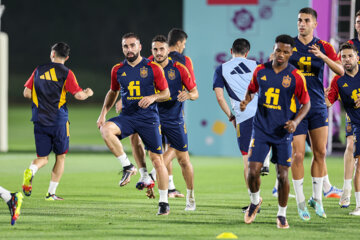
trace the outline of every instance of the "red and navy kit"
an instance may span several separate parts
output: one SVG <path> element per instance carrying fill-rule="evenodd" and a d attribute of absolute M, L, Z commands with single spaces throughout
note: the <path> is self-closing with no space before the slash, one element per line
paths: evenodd
<path fill-rule="evenodd" d="M 180 53 L 176 51 L 173 51 L 169 53 L 168 57 L 169 59 L 174 61 L 179 62 L 184 65 L 185 65 L 189 72 L 190 72 L 191 77 L 195 83 L 196 79 L 195 78 L 193 66 L 191 58 Z M 152 62 L 154 58 L 152 55 L 147 59 L 150 59 Z"/>
<path fill-rule="evenodd" d="M 312 41 L 305 46 L 296 36 L 295 39 L 295 46 L 293 49 L 293 53 L 290 58 L 289 62 L 297 68 L 305 76 L 310 97 L 311 101 L 311 109 L 319 108 L 326 109 L 326 107 L 324 95 L 323 76 L 325 62 L 321 59 L 317 57 L 312 53 L 309 52 L 310 46 L 315 45 L 319 48 L 321 52 L 334 61 L 338 61 L 339 59 L 335 50 L 331 44 L 327 42 L 314 37 Z"/>
<path fill-rule="evenodd" d="M 351 121 L 347 114 L 346 113 L 345 120 L 345 129 L 346 137 L 351 136 L 354 134 L 352 126 Z M 360 47 L 360 42 L 357 37 L 353 39 L 349 40 L 348 43 L 352 44 L 356 47 L 357 51 L 357 55 L 360 57 L 359 53 Z M 341 57 L 340 54 L 339 52 L 339 57 Z M 360 59 L 358 63 L 360 64 Z"/>
<path fill-rule="evenodd" d="M 139 64 L 133 67 L 125 60 L 121 63 L 114 66 L 111 72 L 111 89 L 114 91 L 120 91 L 121 100 L 123 105 L 121 114 L 132 115 L 135 117 L 146 119 L 158 118 L 157 103 L 151 104 L 148 108 L 144 109 L 138 106 L 138 102 L 145 96 L 149 96 L 155 93 L 156 89 L 161 91 L 166 89 L 168 86 L 164 73 L 160 65 L 145 58 L 144 57 Z"/>
<path fill-rule="evenodd" d="M 359 144 L 355 139 L 360 139 L 360 109 L 355 106 L 355 101 L 359 98 L 358 94 L 360 94 L 360 71 L 353 77 L 346 74 L 346 72 L 344 76 L 335 76 L 332 81 L 328 95 L 328 99 L 332 105 L 336 100 L 340 99 L 341 100 L 346 112 L 350 118 L 354 132 L 354 157 L 360 155 L 360 140 Z"/>
<path fill-rule="evenodd" d="M 275 73 L 272 67 L 272 61 L 258 66 L 255 70 L 250 84 L 247 90 L 251 93 L 258 93 L 258 107 L 254 118 L 252 138 L 250 145 L 250 150 L 251 154 L 249 161 L 254 161 L 263 162 L 271 146 L 273 150 L 272 161 L 282 165 L 290 166 L 291 162 L 291 147 L 292 135 L 284 128 L 285 124 L 288 120 L 294 119 L 297 111 L 296 107 L 295 96 L 301 104 L 307 104 L 310 100 L 306 85 L 306 80 L 299 70 L 290 64 L 285 69 L 278 73 Z"/>
<path fill-rule="evenodd" d="M 164 75 L 164 72 L 160 65 L 145 58 L 143 58 L 140 63 L 133 67 L 125 60 L 121 63 L 114 66 L 111 72 L 111 90 L 116 91 L 120 91 L 121 98 L 123 106 L 122 111 L 119 116 L 108 120 L 117 124 L 121 131 L 120 139 L 124 138 L 136 132 L 140 135 L 146 147 L 151 151 L 157 153 L 162 153 L 162 143 L 160 129 L 160 121 L 159 119 L 157 103 L 155 102 L 145 109 L 138 106 L 139 101 L 144 97 L 155 94 L 157 90 L 162 91 L 169 87 Z"/>
<path fill-rule="evenodd" d="M 196 85 L 195 81 L 191 77 L 190 73 L 186 67 L 181 63 L 170 60 L 169 59 L 169 63 L 164 69 L 165 76 L 169 87 L 170 93 L 170 100 L 164 102 L 158 103 L 160 119 L 173 120 L 183 120 L 183 111 L 184 103 L 177 101 L 177 97 L 179 93 L 179 91 L 183 91 L 185 87 L 190 92 Z"/>
<path fill-rule="evenodd" d="M 62 125 L 68 121 L 68 111 L 66 105 L 66 93 L 69 92 L 73 95 L 82 90 L 79 86 L 73 72 L 61 63 L 49 63 L 37 67 L 34 71 L 31 76 L 25 84 L 26 87 L 32 90 L 32 121 L 47 126 L 51 126 Z"/>
<path fill-rule="evenodd" d="M 67 152 L 69 147 L 69 132 L 68 111 L 66 105 L 66 93 L 76 94 L 77 92 L 82 91 L 78 84 L 74 73 L 61 63 L 49 63 L 37 67 L 34 71 L 31 76 L 25 84 L 26 87 L 32 90 L 32 120 L 34 123 L 34 130 L 36 149 L 37 154 L 39 157 L 48 156 L 52 149 L 57 154 L 63 154 Z"/>
<path fill-rule="evenodd" d="M 190 74 L 187 68 L 181 63 L 170 60 L 169 61 L 168 65 L 164 67 L 164 72 L 169 86 L 170 94 L 170 99 L 164 102 L 158 103 L 159 114 L 160 118 L 162 132 L 166 137 L 170 144 L 170 146 L 180 151 L 188 151 L 188 143 L 186 127 L 184 121 L 183 116 L 183 112 L 184 102 L 179 102 L 177 99 L 180 90 L 181 92 L 185 88 L 190 92 L 196 85 L 195 81 L 192 79 Z"/>

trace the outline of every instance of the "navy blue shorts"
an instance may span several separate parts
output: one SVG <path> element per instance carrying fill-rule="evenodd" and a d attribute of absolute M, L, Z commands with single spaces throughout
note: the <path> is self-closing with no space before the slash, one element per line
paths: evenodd
<path fill-rule="evenodd" d="M 138 133 L 144 144 L 147 150 L 149 150 L 154 153 L 162 154 L 162 139 L 159 120 L 155 119 L 151 122 L 136 118 L 126 115 L 120 115 L 111 119 L 107 120 L 113 122 L 120 128 L 121 133 L 119 139 L 125 138 L 135 133 Z"/>
<path fill-rule="evenodd" d="M 267 141 L 266 136 L 262 133 L 254 129 L 250 143 L 249 153 L 249 157 L 248 162 L 259 162 L 263 163 L 266 157 L 270 150 L 270 146 L 272 149 L 272 154 L 271 163 L 277 164 L 289 167 L 291 166 L 291 159 L 292 151 L 291 140 L 275 143 L 272 141 Z"/>
<path fill-rule="evenodd" d="M 293 135 L 295 136 L 298 135 L 306 135 L 309 130 L 311 130 L 319 128 L 324 126 L 328 126 L 328 114 L 327 109 L 310 109 L 310 110 L 306 117 L 301 121 Z"/>
<path fill-rule="evenodd" d="M 161 121 L 161 129 L 162 133 L 165 137 L 170 146 L 171 147 L 179 151 L 185 152 L 188 151 L 188 142 L 187 131 L 185 123 L 183 120 L 179 120 L 181 121 Z"/>
<path fill-rule="evenodd" d="M 354 135 L 353 133 L 354 138 L 353 153 L 354 158 L 358 156 L 360 156 L 360 126 L 354 126 L 353 124 L 354 130 Z"/>
<path fill-rule="evenodd" d="M 52 149 L 56 155 L 67 154 L 69 147 L 69 122 L 68 122 L 60 126 L 45 126 L 38 123 L 34 123 L 34 134 L 35 138 L 36 152 L 38 157 L 44 157 L 49 155 Z"/>
<path fill-rule="evenodd" d="M 237 138 L 238 146 L 242 154 L 243 155 L 247 155 L 249 150 L 249 146 L 251 138 L 252 133 L 252 129 L 253 117 L 238 124 L 237 124 L 236 128 L 237 134 Z"/>
<path fill-rule="evenodd" d="M 347 114 L 346 113 L 345 120 L 345 129 L 346 137 L 351 136 L 355 133 L 354 132 L 351 121 Z"/>

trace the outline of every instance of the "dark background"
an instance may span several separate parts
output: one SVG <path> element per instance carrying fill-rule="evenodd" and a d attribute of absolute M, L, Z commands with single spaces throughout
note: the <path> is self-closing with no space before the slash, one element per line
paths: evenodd
<path fill-rule="evenodd" d="M 150 55 L 150 49 L 151 39 L 158 34 L 166 35 L 171 28 L 176 27 L 182 28 L 182 0 L 159 0 L 155 1 L 141 0 L 133 0 L 129 1 L 121 0 L 88 1 L 84 0 L 35 0 L 31 1 L 23 0 L 1 0 L 6 9 L 1 19 L 1 30 L 9 35 L 9 104 L 27 102 L 22 96 L 24 84 L 36 66 L 50 61 L 50 48 L 55 42 L 64 41 L 71 46 L 70 59 L 65 63 L 75 74 L 81 87 L 91 87 L 95 93 L 89 102 L 102 102 L 110 84 L 110 73 L 112 66 L 124 59 L 121 47 L 121 36 L 128 32 L 136 32 L 140 37 L 143 49 L 141 53 L 146 57 Z"/>

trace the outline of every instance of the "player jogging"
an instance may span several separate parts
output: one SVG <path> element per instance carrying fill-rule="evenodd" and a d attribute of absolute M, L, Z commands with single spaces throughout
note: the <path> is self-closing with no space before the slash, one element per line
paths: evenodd
<path fill-rule="evenodd" d="M 360 90 L 360 75 L 358 63 L 359 59 L 356 48 L 353 44 L 345 43 L 340 46 L 340 51 L 341 61 L 345 70 L 344 76 L 335 76 L 332 81 L 328 95 L 326 100 L 329 107 L 340 98 L 346 112 L 350 118 L 354 132 L 353 134 L 354 138 L 354 149 L 353 156 L 355 159 L 356 169 L 354 179 L 355 196 L 356 202 L 356 207 L 354 211 L 350 212 L 350 215 L 360 216 L 360 163 L 359 159 L 360 155 L 360 141 L 356 140 L 360 138 L 360 100 L 359 96 Z"/>
<path fill-rule="evenodd" d="M 139 134 L 148 150 L 152 162 L 158 174 L 159 202 L 159 208 L 158 215 L 168 215 L 170 211 L 167 194 L 168 184 L 168 176 L 166 168 L 163 161 L 162 152 L 162 146 L 159 116 L 156 102 L 167 100 L 170 96 L 168 85 L 161 67 L 157 64 L 140 56 L 141 46 L 139 37 L 133 33 L 127 33 L 122 38 L 122 48 L 126 60 L 114 66 L 111 72 L 111 86 L 105 98 L 103 107 L 97 122 L 99 128 L 102 136 L 106 144 L 110 150 L 120 162 L 123 168 L 123 176 L 119 183 L 120 186 L 124 186 L 130 181 L 130 177 L 137 172 L 136 168 L 131 164 L 124 150 L 120 140 L 135 133 Z M 121 94 L 121 99 L 123 106 L 122 111 L 119 116 L 110 119 L 106 122 L 106 115 L 114 104 L 120 92 Z"/>
<path fill-rule="evenodd" d="M 240 108 L 243 112 L 249 103 L 253 98 L 255 93 L 259 92 L 257 109 L 253 123 L 253 131 L 251 139 L 249 154 L 249 162 L 248 183 L 250 190 L 250 197 L 251 203 L 244 216 L 245 223 L 249 224 L 253 222 L 262 203 L 262 199 L 260 196 L 260 171 L 266 156 L 271 148 L 273 153 L 271 161 L 276 164 L 278 183 L 278 198 L 279 208 L 277 216 L 277 228 L 290 228 L 286 218 L 286 212 L 289 190 L 288 169 L 291 165 L 291 147 L 292 135 L 300 122 L 306 115 L 310 108 L 310 99 L 307 90 L 305 79 L 299 70 L 292 65 L 288 63 L 289 59 L 293 52 L 294 42 L 293 38 L 287 35 L 280 35 L 275 39 L 274 60 L 260 65 L 255 69 L 252 80 L 245 95 L 245 100 L 241 101 Z M 295 96 L 302 105 L 298 111 L 296 107 Z"/>
<path fill-rule="evenodd" d="M 37 157 L 25 171 L 23 181 L 23 191 L 26 196 L 30 196 L 32 191 L 32 182 L 37 171 L 48 163 L 49 155 L 52 150 L 56 155 L 56 160 L 51 174 L 51 178 L 47 194 L 44 200 L 64 200 L 55 194 L 58 185 L 63 174 L 66 154 L 69 148 L 69 129 L 68 112 L 66 104 L 66 95 L 68 91 L 78 100 L 84 100 L 93 95 L 93 91 L 89 88 L 82 90 L 78 84 L 74 73 L 63 64 L 69 59 L 70 48 L 65 42 L 59 42 L 52 46 L 50 56 L 51 62 L 37 67 L 25 84 L 24 97 L 32 100 L 32 120 L 34 124 L 34 132 Z"/>

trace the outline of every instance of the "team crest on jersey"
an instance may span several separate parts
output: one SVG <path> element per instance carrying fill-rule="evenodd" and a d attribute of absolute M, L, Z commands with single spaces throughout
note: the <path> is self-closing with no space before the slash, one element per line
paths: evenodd
<path fill-rule="evenodd" d="M 174 80 L 175 78 L 175 71 L 172 69 L 171 68 L 168 72 L 168 77 L 170 80 Z"/>
<path fill-rule="evenodd" d="M 352 128 L 351 124 L 348 124 L 346 128 L 346 129 L 349 134 L 352 130 Z"/>
<path fill-rule="evenodd" d="M 140 69 L 140 75 L 142 78 L 146 78 L 148 75 L 148 70 L 145 66 L 141 68 Z"/>
<path fill-rule="evenodd" d="M 291 82 L 291 76 L 290 78 L 288 74 L 287 76 L 285 76 L 283 77 L 282 86 L 286 88 L 288 88 L 290 86 Z"/>

